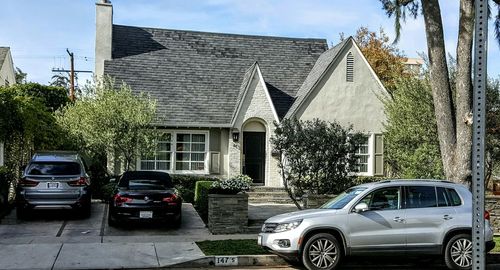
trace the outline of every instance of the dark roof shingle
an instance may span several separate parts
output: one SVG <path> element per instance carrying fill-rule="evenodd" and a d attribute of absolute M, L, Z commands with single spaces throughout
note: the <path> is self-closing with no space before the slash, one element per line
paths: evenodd
<path fill-rule="evenodd" d="M 283 117 L 291 104 L 290 99 L 296 95 L 299 88 L 318 58 L 327 48 L 326 40 L 239 35 L 136 27 L 113 25 L 113 59 L 105 62 L 105 73 L 125 82 L 136 92 L 146 92 L 157 100 L 158 115 L 163 125 L 208 126 L 215 125 L 226 126 L 230 124 L 237 102 L 247 70 L 257 61 L 264 77 L 278 114 Z"/>

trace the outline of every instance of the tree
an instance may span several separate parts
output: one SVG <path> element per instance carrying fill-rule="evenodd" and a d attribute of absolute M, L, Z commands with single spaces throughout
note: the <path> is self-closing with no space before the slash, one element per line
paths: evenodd
<path fill-rule="evenodd" d="M 19 84 L 11 87 L 16 93 L 16 95 L 21 96 L 29 97 L 39 99 L 39 101 L 45 105 L 49 111 L 54 112 L 67 104 L 70 100 L 65 89 L 61 87 L 55 86 L 51 86 L 43 85 L 36 83 L 28 83 L 24 84 Z"/>
<path fill-rule="evenodd" d="M 344 128 L 337 123 L 329 123 L 316 119 L 312 121 L 301 121 L 294 119 L 284 119 L 280 124 L 275 123 L 276 127 L 274 136 L 270 139 L 275 151 L 279 153 L 280 158 L 278 164 L 281 171 L 285 189 L 296 206 L 301 209 L 298 200 L 306 191 L 317 194 L 334 194 L 343 190 L 353 184 L 354 176 L 349 173 L 356 171 L 356 162 L 357 158 L 354 154 L 363 137 L 360 133 L 353 132 L 352 127 Z"/>
<path fill-rule="evenodd" d="M 399 79 L 392 99 L 383 100 L 387 119 L 384 136 L 386 154 L 385 161 L 389 166 L 391 176 L 401 178 L 431 178 L 440 179 L 444 177 L 442 162 L 440 157 L 439 142 L 437 136 L 437 126 L 432 99 L 432 95 L 429 82 L 426 79 L 410 78 Z"/>
<path fill-rule="evenodd" d="M 499 167 L 500 163 L 500 79 L 490 79 L 488 80 L 486 96 L 487 100 L 486 108 L 487 112 L 486 123 L 486 175 L 485 173 L 486 186 L 488 184 L 495 169 Z"/>
<path fill-rule="evenodd" d="M 471 176 L 472 118 L 472 76 L 471 72 L 472 58 L 472 46 L 474 26 L 474 0 L 461 0 L 456 59 L 457 59 L 455 88 L 455 92 L 452 91 L 446 56 L 443 28 L 439 0 L 424 0 L 420 1 L 414 0 L 380 0 L 388 16 L 395 19 L 396 43 L 400 37 L 401 21 L 406 19 L 407 14 L 416 19 L 420 11 L 424 18 L 429 60 L 430 82 L 437 125 L 437 130 L 441 155 L 445 176 L 450 180 L 464 183 L 469 181 Z M 496 16 L 496 32 L 500 27 L 500 17 Z M 495 0 L 496 4 L 500 7 L 500 0 Z"/>
<path fill-rule="evenodd" d="M 95 96 L 82 97 L 73 104 L 69 104 L 63 108 L 57 118 L 59 123 L 69 132 L 80 140 L 81 144 L 91 151 L 96 152 L 104 150 L 110 153 L 115 153 L 125 160 L 125 169 L 129 171 L 136 154 L 144 149 L 152 149 L 154 142 L 154 132 L 152 125 L 156 111 L 156 103 L 147 96 L 143 94 L 135 96 L 128 85 L 124 84 L 117 86 L 112 80 L 108 79 L 103 82 L 95 84 Z"/>
<path fill-rule="evenodd" d="M 360 27 L 357 31 L 354 39 L 365 57 L 385 87 L 392 96 L 398 79 L 402 77 L 408 77 L 412 75 L 405 70 L 404 61 L 406 61 L 406 57 L 399 50 L 395 45 L 390 43 L 390 39 L 381 27 L 378 34 L 369 30 L 367 27 Z"/>
<path fill-rule="evenodd" d="M 23 84 L 27 82 L 26 80 L 27 74 L 28 73 L 24 73 L 19 67 L 16 67 L 15 74 L 16 85 L 17 84 Z"/>

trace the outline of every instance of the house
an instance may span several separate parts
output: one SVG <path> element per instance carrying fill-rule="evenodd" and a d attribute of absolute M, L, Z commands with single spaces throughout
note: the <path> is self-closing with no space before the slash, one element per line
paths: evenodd
<path fill-rule="evenodd" d="M 11 54 L 9 47 L 0 47 L 0 86 L 8 86 L 16 83 L 15 76 L 15 71 Z M 0 166 L 4 166 L 4 143 L 0 141 Z"/>
<path fill-rule="evenodd" d="M 329 49 L 325 39 L 296 38 L 213 33 L 128 26 L 113 24 L 113 7 L 109 1 L 103 0 L 96 4 L 96 42 L 95 73 L 98 77 L 108 75 L 125 82 L 136 92 L 144 91 L 157 100 L 158 115 L 156 124 L 164 133 L 159 142 L 156 154 L 150 157 L 139 157 L 135 168 L 143 170 L 161 170 L 176 174 L 196 174 L 226 177 L 245 173 L 254 179 L 255 184 L 278 187 L 282 185 L 277 158 L 273 156 L 270 140 L 275 128 L 273 123 L 292 117 L 302 120 L 317 118 L 329 121 L 336 121 L 346 126 L 352 124 L 355 129 L 366 134 L 366 142 L 358 153 L 360 160 L 360 174 L 370 176 L 383 174 L 383 124 L 385 117 L 380 97 L 386 95 L 386 91 L 351 37 Z M 115 173 L 120 173 L 116 161 L 110 164 Z"/>

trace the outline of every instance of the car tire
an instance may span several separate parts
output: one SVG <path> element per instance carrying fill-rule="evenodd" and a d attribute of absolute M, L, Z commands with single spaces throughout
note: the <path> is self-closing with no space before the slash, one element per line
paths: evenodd
<path fill-rule="evenodd" d="M 302 261 L 305 267 L 310 270 L 319 270 L 317 269 L 329 270 L 336 269 L 339 264 L 340 260 L 342 256 L 341 247 L 337 239 L 333 235 L 326 233 L 321 233 L 314 235 L 308 239 L 304 247 L 302 254 Z"/>
<path fill-rule="evenodd" d="M 470 234 L 458 234 L 450 239 L 446 245 L 445 253 L 444 258 L 446 266 L 450 269 L 463 270 L 467 269 L 471 269 L 472 265 L 472 242 Z"/>
<path fill-rule="evenodd" d="M 173 228 L 177 229 L 181 227 L 182 221 L 182 213 L 181 211 L 175 219 L 172 225 Z"/>
<path fill-rule="evenodd" d="M 24 220 L 26 220 L 28 218 L 29 210 L 24 208 L 23 206 L 17 206 L 16 209 L 16 213 L 17 219 Z"/>

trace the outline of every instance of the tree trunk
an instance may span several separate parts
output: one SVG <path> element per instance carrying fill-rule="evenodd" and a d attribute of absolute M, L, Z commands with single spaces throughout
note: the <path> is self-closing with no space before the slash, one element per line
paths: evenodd
<path fill-rule="evenodd" d="M 457 50 L 456 93 L 456 125 L 457 143 L 454 164 L 455 179 L 465 184 L 471 175 L 472 127 L 472 110 L 471 106 L 472 102 L 472 78 L 471 74 L 472 60 L 472 48 L 474 28 L 474 0 L 460 0 L 460 7 L 459 31 L 458 35 Z"/>
<path fill-rule="evenodd" d="M 424 18 L 430 67 L 430 80 L 437 124 L 438 137 L 445 175 L 448 180 L 459 181 L 456 177 L 454 169 L 454 161 L 456 142 L 456 138 L 452 95 L 450 86 L 444 41 L 443 27 L 439 3 L 438 0 L 421 0 Z"/>

